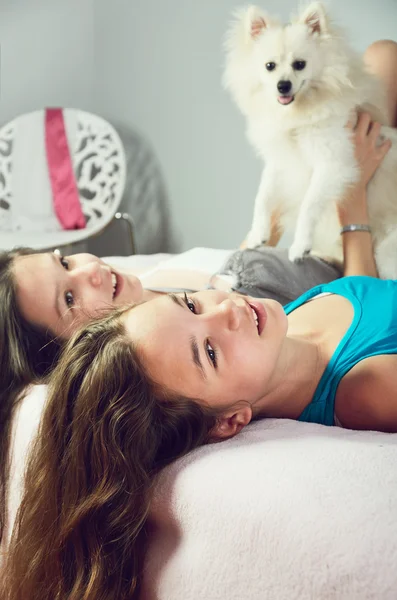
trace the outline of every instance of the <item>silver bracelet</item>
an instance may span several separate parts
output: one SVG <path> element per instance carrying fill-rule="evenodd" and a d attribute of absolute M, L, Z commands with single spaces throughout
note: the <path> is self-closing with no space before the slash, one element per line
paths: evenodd
<path fill-rule="evenodd" d="M 357 232 L 355 231 L 364 232 L 371 232 L 371 228 L 369 225 L 365 224 L 351 224 L 342 227 L 340 233 L 343 234 L 349 232 Z"/>

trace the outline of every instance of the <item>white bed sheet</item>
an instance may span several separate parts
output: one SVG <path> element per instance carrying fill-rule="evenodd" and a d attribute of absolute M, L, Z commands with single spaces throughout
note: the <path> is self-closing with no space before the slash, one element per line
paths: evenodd
<path fill-rule="evenodd" d="M 146 563 L 141 600 L 395 600 L 397 596 L 397 434 L 350 430 L 282 419 L 265 419 L 252 424 L 231 440 L 199 449 L 170 466 L 160 475 L 151 512 L 151 538 Z"/>
<path fill-rule="evenodd" d="M 199 271 L 212 274 L 218 271 L 233 251 L 225 249 L 216 249 L 201 247 L 196 247 L 179 254 L 173 254 L 132 255 L 127 257 L 117 257 L 109 256 L 102 259 L 118 268 L 128 270 L 133 272 L 141 277 L 143 281 L 145 276 L 151 275 L 158 270 L 188 270 Z"/>

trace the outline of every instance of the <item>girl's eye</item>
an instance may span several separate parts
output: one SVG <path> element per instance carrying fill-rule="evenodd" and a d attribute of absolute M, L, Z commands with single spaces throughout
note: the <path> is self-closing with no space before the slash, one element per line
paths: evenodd
<path fill-rule="evenodd" d="M 208 356 L 213 364 L 214 367 L 217 368 L 217 353 L 215 349 L 215 347 L 214 349 L 208 340 L 207 339 L 206 347 Z"/>
<path fill-rule="evenodd" d="M 184 300 L 186 305 L 192 313 L 196 314 L 196 307 L 194 301 L 187 297 L 186 293 L 184 293 Z"/>
<path fill-rule="evenodd" d="M 69 291 L 65 293 L 65 301 L 68 308 L 71 308 L 74 304 L 74 299 L 73 295 L 71 291 Z"/>
<path fill-rule="evenodd" d="M 65 257 L 61 256 L 60 257 L 60 263 L 67 271 L 69 268 L 69 262 Z"/>

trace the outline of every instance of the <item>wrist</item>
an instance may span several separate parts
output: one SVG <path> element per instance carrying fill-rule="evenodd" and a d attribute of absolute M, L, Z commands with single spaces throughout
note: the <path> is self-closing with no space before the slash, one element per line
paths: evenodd
<path fill-rule="evenodd" d="M 338 211 L 341 226 L 348 225 L 354 223 L 369 224 L 366 189 L 364 188 L 354 188 L 346 195 L 344 200 Z"/>
<path fill-rule="evenodd" d="M 341 234 L 352 233 L 357 233 L 355 232 L 364 233 L 371 233 L 371 229 L 370 225 L 361 223 L 354 223 L 343 226 L 340 231 Z"/>
<path fill-rule="evenodd" d="M 369 220 L 368 213 L 360 211 L 360 212 L 356 211 L 348 214 L 340 218 L 340 223 L 341 227 L 347 226 L 352 224 L 356 224 L 369 225 Z"/>

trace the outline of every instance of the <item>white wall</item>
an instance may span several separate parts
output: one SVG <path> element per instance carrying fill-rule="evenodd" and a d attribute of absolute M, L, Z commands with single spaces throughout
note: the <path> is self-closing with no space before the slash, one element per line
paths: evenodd
<path fill-rule="evenodd" d="M 1 56 L 0 89 L 0 123 L 4 123 L 21 113 L 47 106 L 66 106 L 93 109 L 94 55 L 93 0 L 0 0 L 0 34 Z"/>
<path fill-rule="evenodd" d="M 95 4 L 96 60 L 96 93 L 99 113 L 137 129 L 150 140 L 157 152 L 165 177 L 170 202 L 172 223 L 181 250 L 198 244 L 219 247 L 235 247 L 248 231 L 261 166 L 244 137 L 244 121 L 220 84 L 223 60 L 221 41 L 233 10 L 240 0 L 114 0 L 97 0 Z M 380 38 L 397 38 L 397 0 L 333 0 L 333 15 L 347 28 L 356 49 L 362 50 L 373 41 Z M 269 0 L 257 3 L 285 19 L 299 4 L 298 0 Z"/>

